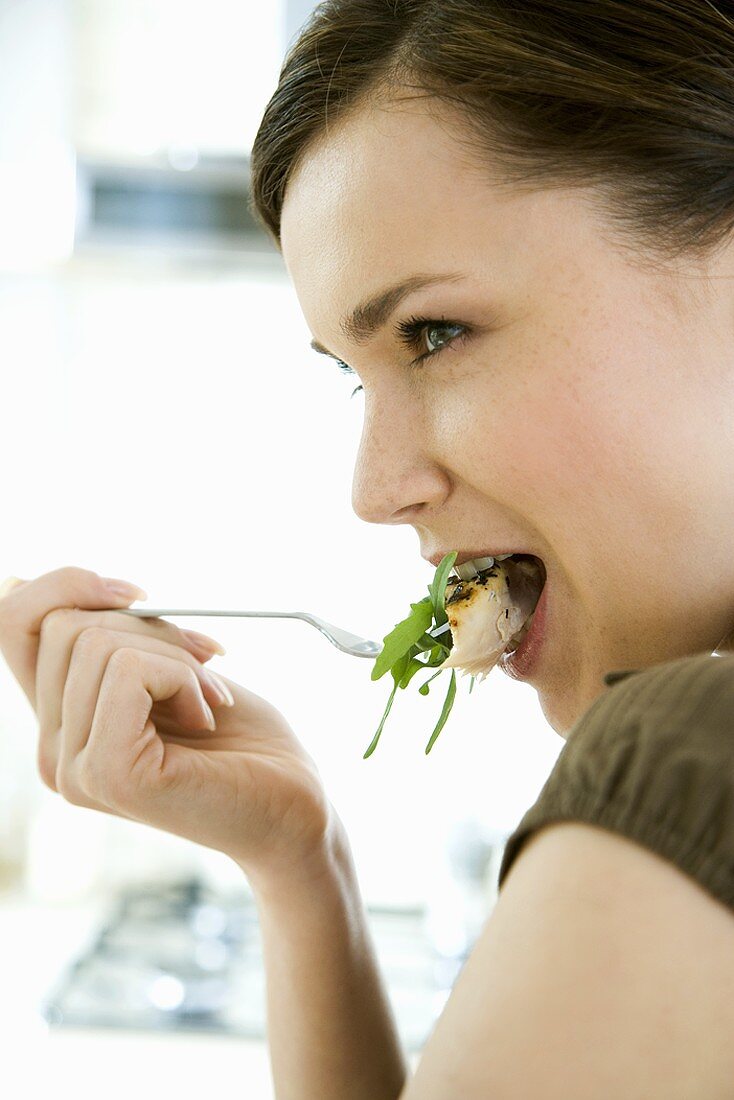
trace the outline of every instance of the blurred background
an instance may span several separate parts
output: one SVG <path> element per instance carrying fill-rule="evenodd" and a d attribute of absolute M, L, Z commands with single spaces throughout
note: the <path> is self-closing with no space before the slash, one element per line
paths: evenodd
<path fill-rule="evenodd" d="M 367 526 L 350 511 L 351 473 L 361 431 L 362 399 L 334 363 L 314 353 L 281 259 L 248 214 L 249 150 L 287 46 L 314 5 L 300 0 L 0 0 L 0 301 L 2 524 L 0 575 L 29 578 L 69 564 L 139 583 L 152 605 L 308 611 L 378 641 L 425 593 L 434 569 L 423 561 L 414 529 Z M 23 1070 L 29 1097 L 73 1074 L 77 1098 L 97 1096 L 102 1072 L 108 1096 L 124 1096 L 145 1078 L 191 1096 L 221 1080 L 228 1094 L 245 1079 L 249 1097 L 270 1097 L 257 926 L 245 880 L 228 857 L 171 836 L 69 804 L 43 786 L 36 772 L 34 715 L 4 663 L 0 665 L 0 1023 Z M 491 905 L 503 842 L 540 791 L 563 743 L 545 723 L 533 689 L 495 672 L 468 696 L 468 679 L 460 679 L 454 711 L 429 757 L 423 753 L 449 683 L 443 675 L 427 697 L 399 692 L 376 753 L 362 760 L 390 694 L 388 680 L 370 681 L 372 662 L 346 656 L 301 621 L 177 620 L 218 637 L 228 651 L 210 666 L 274 702 L 314 757 L 350 839 L 405 1042 L 416 1056 Z"/>

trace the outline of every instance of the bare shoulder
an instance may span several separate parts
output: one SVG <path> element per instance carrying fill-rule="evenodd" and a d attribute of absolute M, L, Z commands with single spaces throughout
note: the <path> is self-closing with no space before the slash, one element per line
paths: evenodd
<path fill-rule="evenodd" d="M 416 1075 L 403 1092 L 404 1100 L 525 1100 L 532 1096 L 550 1100 L 650 1100 L 732 1100 L 734 1076 L 734 913 L 670 862 L 617 833 L 579 822 L 546 825 L 530 838 L 507 877 L 497 903 L 424 1050 Z"/>

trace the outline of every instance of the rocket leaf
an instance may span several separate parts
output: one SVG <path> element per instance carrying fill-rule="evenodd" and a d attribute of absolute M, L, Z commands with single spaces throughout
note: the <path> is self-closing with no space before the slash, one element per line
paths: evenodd
<path fill-rule="evenodd" d="M 381 721 L 371 743 L 364 754 L 365 759 L 374 752 L 393 704 L 398 688 L 405 689 L 420 670 L 439 667 L 449 655 L 453 642 L 450 629 L 435 637 L 429 632 L 448 623 L 445 605 L 446 586 L 450 572 L 457 557 L 457 551 L 444 556 L 428 589 L 429 595 L 416 603 L 411 603 L 411 613 L 383 638 L 383 648 L 377 657 L 371 673 L 371 680 L 377 680 L 390 671 L 394 682 Z M 456 672 L 452 669 L 451 681 L 441 714 L 426 749 L 428 753 L 446 722 L 452 708 L 456 692 Z M 422 696 L 429 693 L 429 684 L 443 669 L 439 669 L 417 689 Z"/>
<path fill-rule="evenodd" d="M 392 668 L 395 663 L 407 653 L 430 627 L 433 619 L 433 606 L 430 598 L 426 597 L 418 603 L 411 604 L 411 614 L 396 625 L 392 631 L 384 637 L 382 650 L 376 659 L 371 675 L 371 680 L 377 680 Z"/>
<path fill-rule="evenodd" d="M 451 679 L 445 702 L 438 722 L 430 738 L 425 750 L 426 755 L 429 753 L 438 736 L 446 722 L 452 708 L 456 693 L 456 669 L 451 669 Z"/>
<path fill-rule="evenodd" d="M 448 621 L 445 609 L 445 596 L 448 577 L 459 553 L 452 552 L 444 556 L 438 567 L 433 581 L 429 587 L 429 591 L 437 626 L 442 626 Z"/>

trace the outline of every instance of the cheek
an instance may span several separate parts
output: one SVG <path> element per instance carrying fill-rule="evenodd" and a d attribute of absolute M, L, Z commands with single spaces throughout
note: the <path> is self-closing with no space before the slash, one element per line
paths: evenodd
<path fill-rule="evenodd" d="M 610 478 L 624 473 L 615 469 L 622 446 L 620 427 L 614 423 L 615 412 L 601 396 L 597 378 L 604 371 L 598 362 L 581 368 L 578 364 L 594 355 L 584 348 L 539 327 L 525 333 L 520 344 L 516 338 L 493 342 L 483 353 L 487 361 L 473 364 L 460 380 L 436 394 L 433 404 L 447 452 L 453 456 L 451 465 L 461 464 L 460 475 L 496 500 L 509 501 L 528 517 L 538 517 L 538 507 L 552 515 L 576 507 L 581 499 L 588 505 L 608 500 Z"/>
<path fill-rule="evenodd" d="M 663 514 L 675 529 L 691 522 L 688 513 L 680 513 L 679 472 L 671 467 L 671 436 L 660 439 L 659 402 L 655 397 L 663 358 L 659 349 L 640 347 L 636 333 L 625 342 L 617 330 L 614 340 L 601 329 L 592 339 L 584 332 L 538 325 L 524 333 L 522 343 L 492 344 L 492 366 L 480 365 L 454 396 L 453 406 L 444 404 L 444 437 L 457 443 L 450 462 L 463 478 L 489 498 L 517 512 L 519 523 L 529 523 L 559 549 L 571 547 L 591 561 L 650 535 L 650 525 L 658 525 Z"/>

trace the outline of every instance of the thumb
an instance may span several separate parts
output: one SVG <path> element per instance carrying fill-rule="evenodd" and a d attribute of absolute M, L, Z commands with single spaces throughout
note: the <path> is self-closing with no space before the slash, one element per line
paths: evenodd
<path fill-rule="evenodd" d="M 3 599 L 7 595 L 15 588 L 28 582 L 26 582 L 17 577 L 11 576 L 0 584 L 0 599 Z"/>
<path fill-rule="evenodd" d="M 103 609 L 118 609 L 128 606 L 136 600 L 148 598 L 143 591 L 122 581 L 101 577 L 94 572 L 68 566 L 29 581 L 10 576 L 3 584 L 4 595 L 0 599 L 0 652 L 31 703 L 35 708 L 35 675 L 41 627 L 44 619 L 50 612 L 60 608 Z"/>

